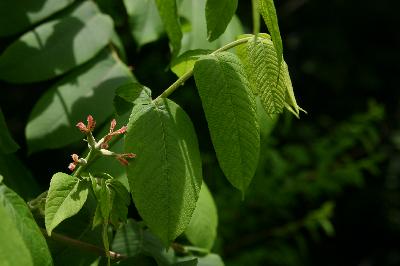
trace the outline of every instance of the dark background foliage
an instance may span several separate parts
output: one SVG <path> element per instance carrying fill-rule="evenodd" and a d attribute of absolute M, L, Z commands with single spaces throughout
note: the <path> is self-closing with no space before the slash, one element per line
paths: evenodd
<path fill-rule="evenodd" d="M 289 67 L 298 102 L 309 113 L 298 120 L 284 113 L 274 125 L 271 119 L 265 124 L 259 169 L 243 201 L 239 192 L 229 186 L 217 164 L 198 95 L 191 80 L 172 96 L 188 113 L 195 125 L 202 154 L 205 179 L 215 197 L 219 211 L 219 236 L 214 250 L 221 254 L 227 265 L 400 265 L 400 158 L 398 151 L 400 147 L 398 71 L 400 39 L 398 28 L 400 21 L 398 14 L 399 4 L 395 1 L 379 2 L 370 0 L 358 1 L 285 0 L 276 2 L 284 46 L 284 54 Z M 48 86 L 47 82 L 18 86 L 0 82 L 1 91 L 0 104 L 13 136 L 22 147 L 18 154 L 41 185 L 40 192 L 47 188 L 52 172 L 65 171 L 71 152 L 82 149 L 82 145 L 74 145 L 62 150 L 48 150 L 30 155 L 26 153 L 24 129 L 30 110 Z M 129 32 L 126 13 L 118 0 L 111 9 L 106 1 L 98 1 L 103 10 L 113 16 L 127 52 L 127 59 L 139 81 L 153 89 L 153 95 L 157 95 L 176 79 L 166 68 L 170 59 L 167 38 L 148 44 L 138 50 Z M 246 30 L 251 32 L 251 10 L 250 1 L 241 0 L 237 12 Z M 11 39 L 1 39 L 0 46 L 1 51 L 10 43 Z"/>

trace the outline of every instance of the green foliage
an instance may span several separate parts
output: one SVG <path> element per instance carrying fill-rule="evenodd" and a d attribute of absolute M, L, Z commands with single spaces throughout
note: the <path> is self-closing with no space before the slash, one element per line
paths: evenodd
<path fill-rule="evenodd" d="M 156 2 L 161 19 L 163 22 L 165 30 L 169 38 L 172 48 L 174 54 L 178 54 L 181 47 L 182 32 L 179 19 L 177 5 L 176 0 L 156 0 Z"/>
<path fill-rule="evenodd" d="M 220 1 L 212 0 L 207 0 L 206 5 L 205 11 L 206 15 L 207 27 L 208 39 L 210 42 L 216 40 L 220 35 L 224 33 L 228 25 L 236 11 L 238 3 L 238 0 L 218 0 Z"/>
<path fill-rule="evenodd" d="M 272 37 L 273 44 L 276 51 L 276 56 L 278 64 L 278 69 L 280 69 L 281 64 L 283 56 L 283 48 L 282 41 L 278 24 L 278 21 L 276 12 L 273 0 L 256 0 L 259 1 L 259 10 L 264 19 L 265 22 Z"/>
<path fill-rule="evenodd" d="M 22 36 L 7 48 L 0 58 L 0 79 L 15 83 L 27 83 L 46 80 L 60 75 L 86 62 L 100 51 L 109 42 L 112 31 L 112 21 L 108 16 L 101 14 L 96 6 L 91 2 L 84 2 L 69 13 L 59 19 L 54 20 L 43 24 Z"/>
<path fill-rule="evenodd" d="M 12 153 L 19 149 L 19 147 L 17 143 L 13 140 L 8 130 L 4 116 L 0 108 L 0 153 L 2 153 L 7 154 Z"/>
<path fill-rule="evenodd" d="M 188 239 L 193 245 L 210 250 L 213 246 L 217 233 L 218 218 L 217 209 L 211 194 L 205 182 L 203 182 L 202 185 L 197 203 L 190 222 L 185 231 L 185 234 Z"/>
<path fill-rule="evenodd" d="M 32 169 L 48 168 L 51 172 L 58 167 L 51 162 L 62 147 L 69 153 L 83 137 L 88 146 L 81 157 L 74 153 L 69 163 L 61 161 L 73 174 L 58 172 L 51 178 L 49 190 L 41 193 L 36 181 L 20 160 L 25 155 L 13 154 L 18 148 L 8 130 L 3 114 L 0 110 L 0 172 L 5 183 L 26 199 L 39 195 L 28 203 L 36 218 L 35 223 L 25 203 L 10 188 L 0 185 L 0 214 L 3 218 L 0 227 L 0 235 L 13 240 L 6 247 L 1 240 L 0 259 L 11 265 L 52 265 L 52 256 L 56 265 L 111 265 L 111 260 L 117 265 L 224 265 L 220 256 L 215 253 L 220 247 L 217 238 L 218 215 L 216 204 L 202 177 L 202 163 L 207 164 L 207 155 L 201 156 L 196 132 L 203 130 L 197 120 L 194 125 L 182 107 L 167 97 L 193 76 L 205 115 L 218 162 L 230 183 L 244 194 L 256 172 L 260 157 L 260 123 L 263 135 L 272 130 L 266 114 L 282 113 L 284 106 L 297 116 L 299 112 L 286 63 L 282 63 L 282 46 L 273 2 L 260 2 L 260 13 L 267 16 L 267 24 L 272 36 L 272 42 L 267 34 L 247 35 L 237 38 L 244 31 L 239 19 L 235 14 L 239 1 L 148 0 L 113 2 L 108 0 L 88 1 L 62 1 L 44 0 L 37 4 L 22 4 L 18 1 L 0 4 L 0 21 L 12 21 L 14 25 L 0 29 L 0 36 L 10 36 L 0 57 L 0 78 L 6 85 L 43 88 L 31 93 L 37 96 L 25 128 L 27 151 L 41 159 Z M 159 41 L 165 31 L 170 43 L 172 61 L 166 63 L 179 79 L 168 87 L 157 97 L 152 98 L 152 90 L 138 82 L 131 72 L 137 66 L 128 66 L 139 52 L 131 48 L 138 47 L 147 54 L 148 43 Z M 329 207 L 310 214 L 309 222 L 287 227 L 295 228 L 320 224 L 329 232 Z M 51 254 L 37 225 L 45 227 Z M 138 221 L 128 219 L 128 208 L 132 209 Z M 228 50 L 237 47 L 239 57 Z M 261 102 L 266 112 L 257 107 L 257 101 Z M 156 70 L 152 70 L 152 78 L 158 79 Z M 138 63 L 145 61 L 139 56 L 135 59 Z M 192 98 L 181 106 L 190 105 Z M 64 244 L 78 246 L 76 250 Z M 193 108 L 195 115 L 202 112 Z M 86 116 L 87 123 L 80 122 Z"/>
<path fill-rule="evenodd" d="M 79 212 L 83 206 L 87 198 L 89 189 L 89 184 L 86 180 L 81 180 L 75 177 L 62 173 L 55 173 L 52 178 L 46 201 L 45 210 L 45 223 L 47 232 L 50 236 L 54 228 L 58 226 L 63 221 Z"/>
<path fill-rule="evenodd" d="M 184 111 L 176 104 L 169 100 L 162 100 L 143 105 L 138 105 L 133 108 L 128 127 L 128 132 L 125 142 L 125 151 L 140 154 L 134 164 L 130 164 L 127 169 L 128 178 L 133 199 L 139 212 L 149 228 L 167 244 L 183 232 L 189 222 L 197 201 L 200 189 L 202 177 L 201 170 L 201 163 L 196 136 L 190 120 Z"/>
<path fill-rule="evenodd" d="M 113 110 L 112 99 L 114 95 L 115 89 L 121 85 L 134 80 L 133 76 L 129 71 L 126 66 L 114 58 L 110 51 L 105 50 L 87 64 L 70 73 L 46 91 L 36 104 L 33 109 L 26 128 L 26 135 L 31 153 L 48 148 L 59 148 L 78 140 L 82 137 L 77 130 L 73 127 L 81 118 L 90 113 L 96 116 L 96 120 L 100 123 L 104 122 L 109 117 Z M 103 108 L 94 108 L 100 104 Z"/>
<path fill-rule="evenodd" d="M 138 0 L 134 1 L 130 0 L 123 0 L 124 4 L 129 17 L 129 26 L 130 26 L 132 35 L 136 42 L 139 47 L 151 42 L 156 41 L 160 37 L 163 32 L 163 25 L 154 0 Z"/>
<path fill-rule="evenodd" d="M 206 116 L 212 139 L 219 163 L 227 178 L 233 185 L 244 193 L 252 178 L 257 167 L 259 152 L 259 128 L 256 115 L 256 104 L 245 75 L 245 71 L 238 58 L 230 53 L 225 52 L 213 55 L 205 56 L 195 63 L 194 74 L 195 78 Z"/>
<path fill-rule="evenodd" d="M 36 266 L 43 265 L 52 265 L 52 259 L 45 240 L 28 207 L 24 201 L 19 196 L 0 181 L 0 213 L 1 217 L 0 224 L 0 260 L 7 265 L 32 265 Z"/>
<path fill-rule="evenodd" d="M 42 3 L 40 1 L 30 2 L 26 2 L 18 0 L 14 1 L 2 1 L 0 4 L 0 25 L 5 25 L 0 28 L 0 36 L 4 36 L 13 35 L 21 32 L 28 29 L 31 26 L 45 19 L 60 10 L 71 4 L 75 0 L 51 0 L 45 1 L 44 5 L 40 6 Z"/>

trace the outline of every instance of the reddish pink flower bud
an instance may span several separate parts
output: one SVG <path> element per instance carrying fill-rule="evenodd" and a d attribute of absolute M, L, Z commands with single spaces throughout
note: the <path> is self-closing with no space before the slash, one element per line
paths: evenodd
<path fill-rule="evenodd" d="M 116 131 L 113 132 L 112 135 L 116 135 L 123 134 L 127 131 L 127 126 L 124 126 L 122 127 Z"/>
<path fill-rule="evenodd" d="M 87 119 L 88 125 L 87 123 L 87 128 L 91 133 L 94 130 L 96 123 L 94 119 L 91 115 L 88 115 Z"/>
<path fill-rule="evenodd" d="M 77 126 L 79 130 L 83 133 L 88 133 L 88 129 L 87 128 L 83 123 L 84 122 L 80 122 L 76 124 L 76 128 Z"/>
<path fill-rule="evenodd" d="M 70 163 L 68 167 L 69 170 L 72 171 L 75 169 L 76 165 L 75 163 Z"/>
<path fill-rule="evenodd" d="M 125 158 L 121 157 L 117 157 L 117 159 L 122 165 L 127 166 L 129 163 Z"/>
<path fill-rule="evenodd" d="M 112 133 L 113 132 L 116 125 L 116 120 L 114 119 L 111 121 L 109 133 Z"/>
<path fill-rule="evenodd" d="M 72 154 L 71 156 L 74 162 L 76 163 L 80 162 L 77 160 L 79 160 L 79 156 L 76 154 Z"/>
<path fill-rule="evenodd" d="M 130 158 L 135 158 L 136 156 L 136 154 L 132 153 L 126 153 L 124 154 L 118 154 L 116 157 L 119 162 L 123 165 L 127 166 L 129 163 L 129 161 L 125 159 L 127 158 L 132 159 Z"/>

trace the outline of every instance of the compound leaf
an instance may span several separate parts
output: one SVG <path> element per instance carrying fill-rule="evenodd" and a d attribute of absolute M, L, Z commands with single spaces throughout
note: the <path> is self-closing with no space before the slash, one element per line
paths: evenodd
<path fill-rule="evenodd" d="M 61 172 L 54 174 L 51 180 L 45 206 L 45 224 L 48 235 L 51 235 L 52 230 L 64 220 L 78 213 L 83 206 L 87 198 L 90 185 L 88 181 L 81 180 L 75 177 L 74 177 Z"/>
<path fill-rule="evenodd" d="M 215 40 L 225 31 L 235 12 L 237 8 L 238 2 L 237 0 L 207 0 L 206 5 L 206 10 L 205 8 L 206 15 L 207 29 L 208 39 L 210 42 Z"/>
<path fill-rule="evenodd" d="M 242 65 L 240 61 L 233 53 L 223 52 L 213 55 L 204 56 L 197 61 L 194 68 L 194 75 L 211 135 L 212 140 L 220 166 L 226 176 L 233 186 L 244 192 L 251 180 L 255 172 L 258 161 L 260 145 L 260 135 L 256 112 L 256 103 L 248 82 Z"/>
<path fill-rule="evenodd" d="M 201 162 L 196 135 L 189 117 L 178 105 L 167 99 L 162 100 L 144 105 L 137 105 L 133 108 L 125 141 L 125 151 L 137 153 L 137 158 L 126 169 L 133 200 L 141 216 L 152 232 L 159 237 L 167 245 L 184 231 L 189 222 L 196 205 L 202 180 Z"/>

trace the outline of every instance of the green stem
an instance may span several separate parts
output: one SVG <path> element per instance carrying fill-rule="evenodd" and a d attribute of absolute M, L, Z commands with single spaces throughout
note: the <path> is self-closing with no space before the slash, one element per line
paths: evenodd
<path fill-rule="evenodd" d="M 260 29 L 260 14 L 258 8 L 258 1 L 260 0 L 252 0 L 252 9 L 253 27 L 253 34 L 256 35 L 259 33 Z"/>
<path fill-rule="evenodd" d="M 161 94 L 153 101 L 157 101 L 162 98 L 166 98 L 171 94 L 178 88 L 184 84 L 186 80 L 188 80 L 193 74 L 193 69 L 191 69 L 183 75 L 170 86 Z M 215 55 L 217 53 L 225 51 L 234 48 L 234 47 L 247 42 L 254 37 L 246 37 L 232 42 L 218 49 L 211 53 L 211 55 Z"/>
<path fill-rule="evenodd" d="M 89 152 L 85 158 L 86 164 L 79 164 L 78 168 L 77 169 L 74 173 L 73 176 L 75 177 L 79 177 L 81 173 L 91 162 L 96 155 L 98 151 L 92 148 L 88 150 L 90 151 Z"/>
<path fill-rule="evenodd" d="M 53 240 L 59 242 L 72 246 L 81 250 L 84 250 L 102 256 L 107 256 L 111 258 L 116 260 L 125 259 L 128 257 L 126 256 L 121 254 L 113 251 L 107 251 L 104 249 L 95 245 L 75 239 L 53 232 L 52 231 L 51 237 L 47 235 L 47 233 L 45 229 L 41 228 L 40 229 L 45 237 Z"/>

